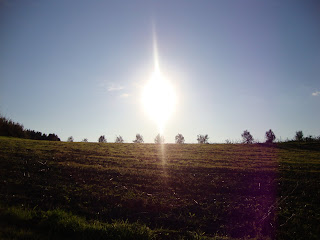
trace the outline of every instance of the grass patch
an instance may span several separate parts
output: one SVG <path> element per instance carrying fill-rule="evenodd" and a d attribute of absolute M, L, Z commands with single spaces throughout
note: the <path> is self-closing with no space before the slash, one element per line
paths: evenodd
<path fill-rule="evenodd" d="M 289 143 L 269 145 L 261 144 L 244 145 L 230 144 L 201 145 L 195 144 L 166 144 L 162 146 L 153 144 L 73 143 L 38 141 L 0 137 L 0 192 L 2 209 L 11 214 L 2 214 L 2 223 L 1 234 L 10 232 L 13 239 L 29 239 L 58 238 L 70 235 L 85 239 L 105 233 L 119 235 L 117 231 L 124 232 L 128 235 L 121 235 L 121 239 L 129 239 L 130 234 L 147 234 L 147 239 L 320 239 L 320 206 L 319 202 L 320 196 L 320 143 Z M 139 240 L 143 237 L 133 237 Z"/>
<path fill-rule="evenodd" d="M 0 217 L 2 226 L 1 237 L 3 239 L 55 239 L 154 239 L 154 232 L 144 224 L 134 223 L 130 223 L 127 221 L 115 221 L 109 224 L 96 221 L 87 221 L 85 218 L 77 216 L 59 209 L 47 211 L 42 211 L 30 210 L 14 207 L 10 207 L 6 209 L 2 208 Z"/>

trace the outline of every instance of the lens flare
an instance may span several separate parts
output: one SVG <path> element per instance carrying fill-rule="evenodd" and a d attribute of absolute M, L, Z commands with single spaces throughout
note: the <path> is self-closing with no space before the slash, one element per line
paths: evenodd
<path fill-rule="evenodd" d="M 156 39 L 154 31 L 153 36 L 153 40 L 154 62 L 154 70 L 149 80 L 143 89 L 142 96 L 142 101 L 144 108 L 147 113 L 152 119 L 157 124 L 159 133 L 162 135 L 164 131 L 165 125 L 170 117 L 174 111 L 176 103 L 176 95 L 173 87 L 167 78 L 162 74 L 160 70 L 158 52 Z"/>
<path fill-rule="evenodd" d="M 150 116 L 154 120 L 158 126 L 158 129 L 161 135 L 163 133 L 165 125 L 169 118 L 173 113 L 176 101 L 176 98 L 174 90 L 171 84 L 164 78 L 160 72 L 156 71 L 152 75 L 150 80 L 145 86 L 143 90 L 142 99 L 143 104 L 146 111 Z"/>

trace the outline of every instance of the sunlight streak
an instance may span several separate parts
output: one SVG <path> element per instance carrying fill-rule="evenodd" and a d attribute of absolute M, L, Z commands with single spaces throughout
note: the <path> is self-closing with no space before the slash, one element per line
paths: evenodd
<path fill-rule="evenodd" d="M 159 133 L 163 135 L 166 123 L 174 111 L 176 102 L 176 95 L 173 87 L 166 77 L 163 74 L 160 69 L 159 62 L 158 48 L 157 44 L 156 35 L 155 31 L 153 29 L 153 51 L 154 65 L 154 69 L 149 80 L 144 87 L 142 94 L 142 103 L 146 112 L 150 117 L 157 125 Z"/>
<path fill-rule="evenodd" d="M 155 29 L 153 27 L 153 49 L 154 65 L 154 71 L 156 72 L 160 72 L 159 61 L 158 53 L 158 49 L 156 35 Z"/>
<path fill-rule="evenodd" d="M 142 103 L 146 112 L 157 125 L 159 133 L 163 135 L 166 123 L 174 111 L 176 102 L 176 95 L 173 87 L 166 77 L 162 73 L 160 69 L 159 63 L 159 59 L 157 43 L 155 30 L 153 28 L 153 49 L 154 65 L 154 69 L 149 80 L 145 86 L 142 93 Z"/>

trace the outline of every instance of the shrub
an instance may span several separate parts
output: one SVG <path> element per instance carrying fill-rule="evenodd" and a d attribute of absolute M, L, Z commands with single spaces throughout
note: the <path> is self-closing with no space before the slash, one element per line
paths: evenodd
<path fill-rule="evenodd" d="M 253 138 L 249 131 L 247 130 L 245 130 L 241 136 L 243 139 L 243 141 L 242 142 L 246 144 L 252 144 L 254 139 Z"/>
<path fill-rule="evenodd" d="M 273 143 L 276 138 L 275 135 L 271 129 L 265 133 L 266 143 Z"/>
<path fill-rule="evenodd" d="M 177 134 L 175 137 L 175 142 L 178 144 L 184 144 L 185 140 L 182 134 Z"/>
<path fill-rule="evenodd" d="M 98 140 L 99 143 L 106 143 L 107 141 L 104 135 L 101 135 Z"/>
<path fill-rule="evenodd" d="M 300 129 L 300 131 L 297 131 L 295 136 L 295 140 L 301 142 L 299 141 L 303 141 L 303 133 Z"/>
<path fill-rule="evenodd" d="M 159 134 L 155 137 L 154 142 L 157 144 L 163 144 L 165 140 L 164 141 L 164 137 Z"/>
<path fill-rule="evenodd" d="M 310 135 L 306 137 L 305 140 L 307 142 L 313 142 L 317 141 L 316 137 L 314 137 L 311 135 Z"/>
<path fill-rule="evenodd" d="M 199 144 L 208 144 L 208 140 L 209 138 L 207 134 L 205 135 L 200 135 L 200 133 L 197 137 L 197 140 Z"/>
<path fill-rule="evenodd" d="M 121 137 L 120 135 L 116 137 L 115 143 L 123 143 L 124 141 L 122 137 L 122 135 Z"/>
<path fill-rule="evenodd" d="M 141 134 L 136 134 L 136 139 L 132 141 L 135 143 L 143 143 L 144 142 L 143 137 Z"/>

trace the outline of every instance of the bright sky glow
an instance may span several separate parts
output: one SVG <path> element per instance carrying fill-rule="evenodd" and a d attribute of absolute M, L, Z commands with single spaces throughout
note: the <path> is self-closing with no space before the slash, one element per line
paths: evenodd
<path fill-rule="evenodd" d="M 165 127 L 169 118 L 172 114 L 176 105 L 176 95 L 174 89 L 166 77 L 162 74 L 160 69 L 158 49 L 155 31 L 155 27 L 153 27 L 153 43 L 154 65 L 154 71 L 151 76 L 149 80 L 143 89 L 142 96 L 142 102 L 147 113 L 151 118 L 157 125 L 159 133 L 163 135 Z"/>
<path fill-rule="evenodd" d="M 162 72 L 156 70 L 152 75 L 150 81 L 146 85 L 143 90 L 142 97 L 142 101 L 146 111 L 150 116 L 156 123 L 158 127 L 159 133 L 162 135 L 164 132 L 165 125 L 172 114 L 174 110 L 176 103 L 176 98 L 175 93 L 173 88 L 170 84 L 161 73 Z"/>

